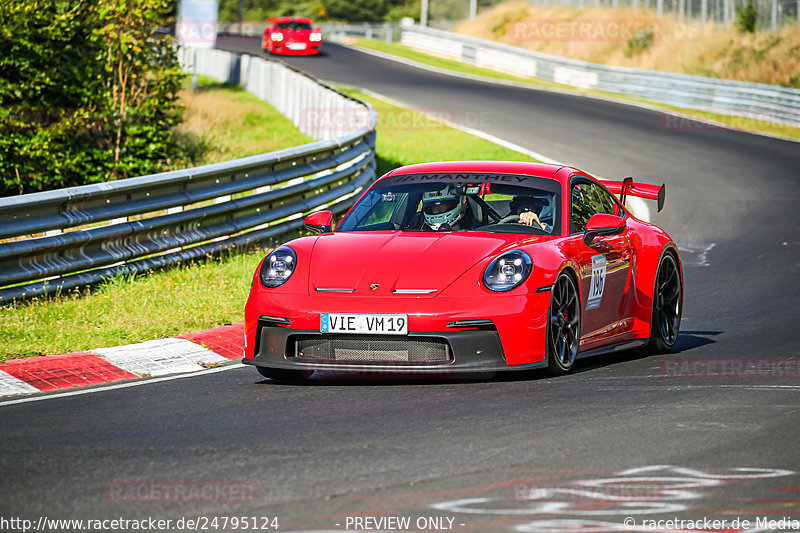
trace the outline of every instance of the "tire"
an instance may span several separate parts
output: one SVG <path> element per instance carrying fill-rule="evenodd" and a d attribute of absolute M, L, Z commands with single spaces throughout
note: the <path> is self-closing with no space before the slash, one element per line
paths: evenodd
<path fill-rule="evenodd" d="M 659 265 L 654 286 L 650 338 L 645 350 L 649 354 L 662 354 L 671 352 L 674 347 L 678 337 L 681 319 L 683 290 L 678 262 L 672 253 L 668 252 L 663 255 Z"/>
<path fill-rule="evenodd" d="M 256 368 L 260 374 L 262 376 L 269 379 L 290 383 L 295 382 L 301 382 L 310 377 L 313 373 L 313 371 L 282 369 L 270 368 L 258 366 Z"/>
<path fill-rule="evenodd" d="M 580 340 L 580 311 L 581 307 L 579 294 L 574 280 L 568 273 L 563 273 L 558 276 L 553 286 L 548 316 L 545 353 L 550 372 L 556 375 L 568 374 L 574 367 Z"/>

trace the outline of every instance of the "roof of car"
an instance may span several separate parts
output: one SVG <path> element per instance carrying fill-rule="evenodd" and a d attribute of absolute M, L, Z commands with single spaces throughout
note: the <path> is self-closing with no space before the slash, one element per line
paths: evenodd
<path fill-rule="evenodd" d="M 496 173 L 529 175 L 546 178 L 553 178 L 559 169 L 564 165 L 539 163 L 510 161 L 448 161 L 444 162 L 423 163 L 400 167 L 389 172 L 386 176 L 391 176 L 405 174 L 429 173 L 438 172 Z"/>
<path fill-rule="evenodd" d="M 268 19 L 272 22 L 278 23 L 287 22 L 293 22 L 291 21 L 297 22 L 313 24 L 313 20 L 309 18 L 303 17 L 282 16 L 280 17 L 275 17 Z"/>

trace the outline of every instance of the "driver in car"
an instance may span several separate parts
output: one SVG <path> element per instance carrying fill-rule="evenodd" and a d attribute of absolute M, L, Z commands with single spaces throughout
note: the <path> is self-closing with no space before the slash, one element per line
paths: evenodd
<path fill-rule="evenodd" d="M 462 230 L 473 229 L 473 223 L 470 209 L 468 209 L 466 196 L 455 194 L 446 186 L 444 189 L 424 193 L 422 207 L 425 225 L 435 231 Z"/>
<path fill-rule="evenodd" d="M 509 204 L 510 214 L 519 216 L 518 223 L 534 227 L 540 227 L 542 230 L 550 232 L 553 227 L 543 222 L 539 219 L 539 214 L 545 206 L 545 200 L 531 196 L 520 195 L 514 197 Z"/>

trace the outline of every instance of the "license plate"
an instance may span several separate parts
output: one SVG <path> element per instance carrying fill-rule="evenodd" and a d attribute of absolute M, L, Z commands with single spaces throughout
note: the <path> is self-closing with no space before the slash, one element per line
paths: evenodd
<path fill-rule="evenodd" d="M 408 334 L 408 322 L 407 315 L 344 314 L 336 313 L 321 313 L 320 330 L 323 333 L 375 334 L 404 335 Z"/>
<path fill-rule="evenodd" d="M 287 46 L 290 50 L 305 50 L 306 48 L 306 44 L 304 43 L 288 43 Z"/>

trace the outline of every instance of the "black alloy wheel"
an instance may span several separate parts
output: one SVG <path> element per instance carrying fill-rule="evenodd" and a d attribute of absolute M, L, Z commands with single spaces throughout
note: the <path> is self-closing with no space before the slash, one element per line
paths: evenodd
<path fill-rule="evenodd" d="M 580 338 L 580 300 L 575 282 L 569 274 L 562 273 L 557 279 L 553 287 L 550 307 L 548 316 L 546 353 L 549 370 L 556 375 L 566 374 L 572 370 L 577 356 Z"/>

